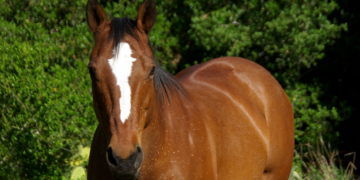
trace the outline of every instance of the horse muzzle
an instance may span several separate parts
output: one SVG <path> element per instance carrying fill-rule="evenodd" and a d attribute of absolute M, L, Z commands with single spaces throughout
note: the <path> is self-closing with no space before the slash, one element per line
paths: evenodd
<path fill-rule="evenodd" d="M 132 180 L 137 179 L 138 175 L 139 177 L 140 169 L 143 159 L 143 152 L 141 147 L 137 145 L 137 149 L 136 147 L 135 150 L 129 157 L 125 159 L 120 157 L 121 156 L 116 155 L 111 147 L 108 147 L 106 154 L 107 161 L 111 172 L 113 177 L 118 180 Z"/>

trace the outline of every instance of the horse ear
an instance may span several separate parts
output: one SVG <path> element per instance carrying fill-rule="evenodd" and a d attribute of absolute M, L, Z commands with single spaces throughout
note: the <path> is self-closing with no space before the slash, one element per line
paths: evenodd
<path fill-rule="evenodd" d="M 142 31 L 148 35 L 155 22 L 156 18 L 156 8 L 155 1 L 153 0 L 144 0 L 139 9 L 136 21 L 138 29 Z"/>
<path fill-rule="evenodd" d="M 89 0 L 87 4 L 87 8 L 86 13 L 87 21 L 88 25 L 93 33 L 94 34 L 99 31 L 103 30 L 104 27 L 106 22 L 106 16 L 104 11 L 100 4 L 96 1 L 98 0 Z"/>

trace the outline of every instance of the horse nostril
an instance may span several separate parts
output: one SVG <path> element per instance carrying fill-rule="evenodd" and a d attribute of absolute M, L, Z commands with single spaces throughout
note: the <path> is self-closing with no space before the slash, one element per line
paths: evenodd
<path fill-rule="evenodd" d="M 117 166 L 117 162 L 116 162 L 114 153 L 113 152 L 111 147 L 110 146 L 107 150 L 107 152 L 108 162 L 115 166 Z"/>
<path fill-rule="evenodd" d="M 137 150 L 135 160 L 134 166 L 136 170 L 137 169 L 141 166 L 143 159 L 143 155 L 142 148 L 139 146 L 137 146 Z"/>

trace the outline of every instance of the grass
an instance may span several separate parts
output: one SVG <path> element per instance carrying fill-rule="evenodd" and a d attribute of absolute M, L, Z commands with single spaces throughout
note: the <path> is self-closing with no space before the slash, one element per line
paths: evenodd
<path fill-rule="evenodd" d="M 353 161 L 348 163 L 345 169 L 342 167 L 339 152 L 336 150 L 332 150 L 330 144 L 326 145 L 321 137 L 320 137 L 318 142 L 313 146 L 309 144 L 305 144 L 300 146 L 299 153 L 296 149 L 293 164 L 293 166 L 289 180 L 354 180 L 354 169 L 356 171 L 355 162 L 356 153 L 348 153 L 343 156 L 353 156 Z"/>

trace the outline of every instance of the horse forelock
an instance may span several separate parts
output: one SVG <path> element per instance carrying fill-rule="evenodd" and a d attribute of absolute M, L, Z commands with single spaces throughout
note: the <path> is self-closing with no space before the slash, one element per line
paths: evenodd
<path fill-rule="evenodd" d="M 126 17 L 122 17 L 124 18 L 113 18 L 113 20 L 111 22 L 110 31 L 108 39 L 108 41 L 113 40 L 113 43 L 114 49 L 118 49 L 121 42 L 123 42 L 125 35 L 129 35 L 134 38 L 137 42 L 140 42 L 140 40 L 139 36 L 137 32 L 136 22 Z M 117 55 L 117 51 L 116 51 L 114 55 Z"/>

